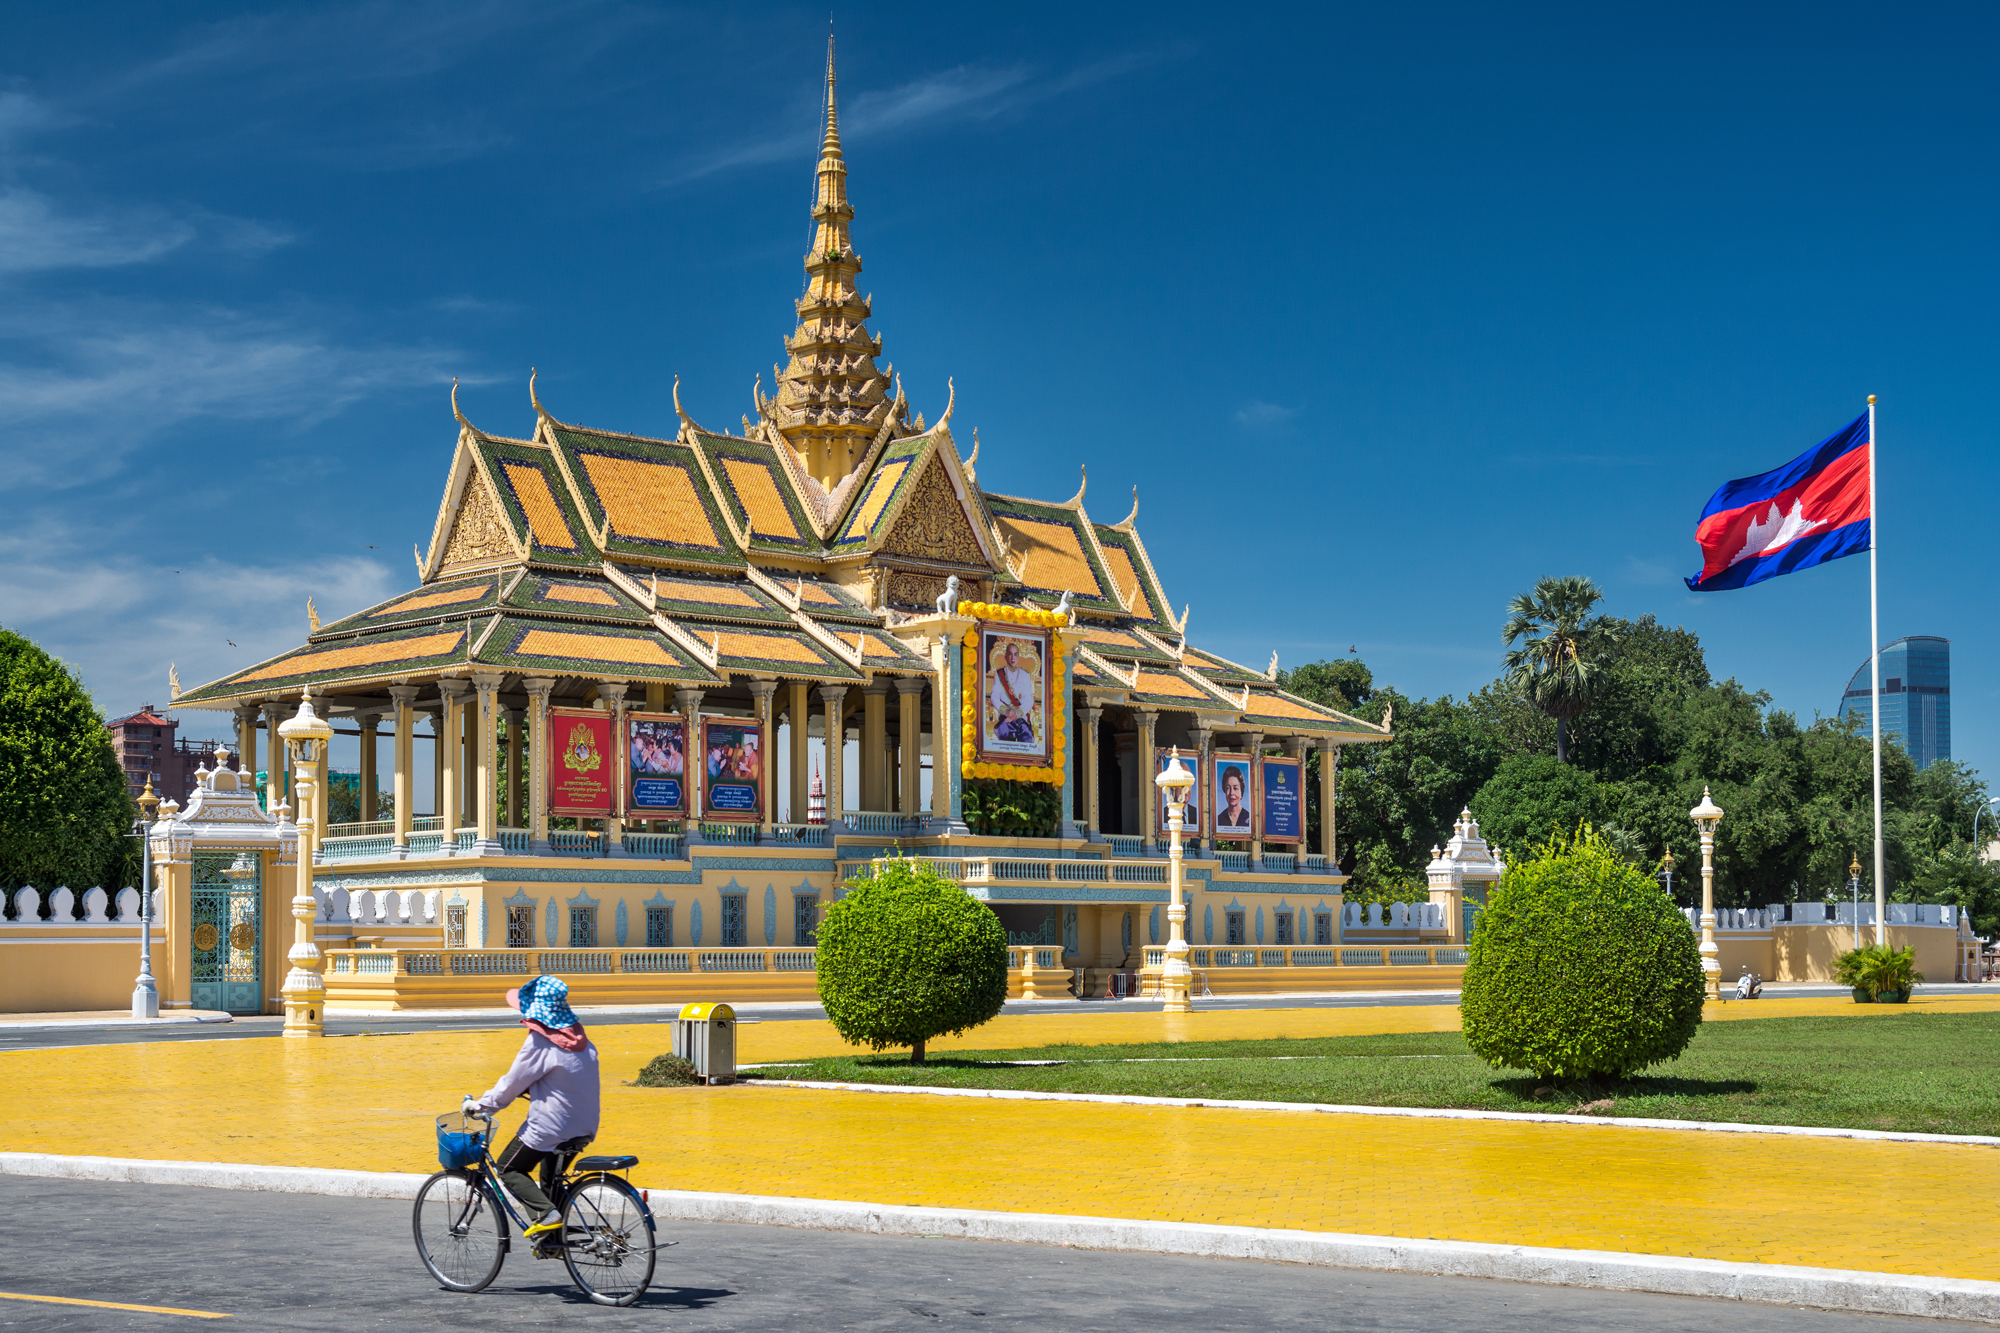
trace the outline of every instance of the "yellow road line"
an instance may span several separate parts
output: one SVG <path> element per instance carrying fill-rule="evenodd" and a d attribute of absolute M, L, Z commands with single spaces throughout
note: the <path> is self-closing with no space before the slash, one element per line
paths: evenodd
<path fill-rule="evenodd" d="M 81 1306 L 210 1319 L 229 1318 L 231 1314 L 179 1308 L 19 1293 L 0 1292 L 0 1299 Z"/>

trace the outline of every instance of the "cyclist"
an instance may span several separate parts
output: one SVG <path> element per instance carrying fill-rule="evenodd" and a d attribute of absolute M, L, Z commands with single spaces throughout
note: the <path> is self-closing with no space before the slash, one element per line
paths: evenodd
<path fill-rule="evenodd" d="M 505 995 L 508 1006 L 521 1012 L 529 1034 L 508 1071 L 490 1091 L 464 1102 L 464 1111 L 491 1115 L 525 1093 L 532 1103 L 524 1123 L 495 1161 L 502 1181 L 535 1219 L 523 1234 L 534 1239 L 561 1231 L 561 1216 L 548 1195 L 566 1161 L 587 1146 L 599 1128 L 600 1086 L 598 1051 L 567 1002 L 568 985 L 559 978 L 543 974 Z M 541 1184 L 533 1177 L 539 1167 Z"/>

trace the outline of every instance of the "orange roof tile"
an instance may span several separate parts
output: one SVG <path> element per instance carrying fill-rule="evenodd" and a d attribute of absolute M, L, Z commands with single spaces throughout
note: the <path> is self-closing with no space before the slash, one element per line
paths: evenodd
<path fill-rule="evenodd" d="M 513 651 L 518 656 L 575 659 L 667 667 L 681 667 L 681 662 L 654 639 L 534 629 L 525 634 Z"/>
<path fill-rule="evenodd" d="M 270 664 L 260 669 L 234 678 L 231 684 L 307 674 L 355 666 L 440 656 L 454 650 L 463 639 L 463 630 L 451 630 L 434 634 L 355 645 L 299 654 Z"/>
<path fill-rule="evenodd" d="M 996 515 L 996 522 L 1011 539 L 1014 552 L 1026 560 L 1021 577 L 1029 587 L 1067 589 L 1081 596 L 1102 597 L 1104 593 L 1081 546 L 1075 529 L 1065 524 L 1043 522 L 1010 515 Z"/>
<path fill-rule="evenodd" d="M 494 584 L 487 583 L 472 586 L 425 593 L 421 592 L 394 602 L 370 614 L 370 618 L 399 614 L 433 607 L 450 605 L 479 600 L 492 590 Z"/>
<path fill-rule="evenodd" d="M 607 590 L 595 588 L 555 584 L 545 589 L 540 600 L 618 607 L 622 605 L 620 601 Z"/>
<path fill-rule="evenodd" d="M 754 535 L 798 539 L 799 533 L 768 466 L 744 459 L 725 457 L 721 461 L 732 485 L 749 515 L 751 531 Z"/>
<path fill-rule="evenodd" d="M 615 533 L 622 537 L 669 542 L 717 549 L 721 547 L 687 468 L 677 464 L 651 462 L 586 452 L 579 456 Z"/>
<path fill-rule="evenodd" d="M 531 535 L 536 545 L 556 550 L 575 551 L 576 542 L 543 472 L 538 468 L 523 464 L 509 462 L 503 464 L 503 469 L 521 504 L 529 524 Z"/>

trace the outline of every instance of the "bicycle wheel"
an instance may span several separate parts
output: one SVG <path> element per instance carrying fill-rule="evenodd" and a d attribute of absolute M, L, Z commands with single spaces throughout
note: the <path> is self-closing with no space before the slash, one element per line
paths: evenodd
<path fill-rule="evenodd" d="M 479 1292 L 494 1280 L 504 1262 L 507 1227 L 504 1211 L 481 1176 L 464 1169 L 437 1172 L 420 1188 L 413 1211 L 413 1230 L 419 1255 L 431 1275 L 446 1289 L 463 1292 Z"/>
<path fill-rule="evenodd" d="M 574 1183 L 564 1203 L 564 1258 L 572 1279 L 596 1304 L 630 1306 L 645 1292 L 654 1271 L 656 1261 L 654 1224 L 636 1189 L 620 1178 L 599 1175 Z"/>

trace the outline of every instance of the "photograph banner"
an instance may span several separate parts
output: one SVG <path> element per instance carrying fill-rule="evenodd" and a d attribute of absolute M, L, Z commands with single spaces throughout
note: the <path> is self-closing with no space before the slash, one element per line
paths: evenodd
<path fill-rule="evenodd" d="M 1181 754 L 1180 758 L 1181 766 L 1195 778 L 1186 795 L 1186 808 L 1183 813 L 1183 839 L 1192 839 L 1202 836 L 1202 815 L 1206 807 L 1203 797 L 1204 786 L 1202 768 L 1198 754 Z M 1168 803 L 1165 792 L 1155 784 L 1157 796 L 1156 828 L 1160 838 L 1168 836 Z M 1155 751 L 1155 775 L 1165 772 L 1172 756 L 1171 748 Z"/>
<path fill-rule="evenodd" d="M 1266 756 L 1259 760 L 1258 793 L 1260 839 L 1265 844 L 1297 844 L 1303 840 L 1305 811 L 1302 781 L 1302 762 L 1299 758 Z"/>
<path fill-rule="evenodd" d="M 1248 841 L 1254 837 L 1252 802 L 1252 772 L 1250 755 L 1217 751 L 1213 754 L 1211 766 L 1212 818 L 1213 837 L 1218 839 Z"/>
<path fill-rule="evenodd" d="M 1048 633 L 1016 625 L 980 623 L 981 705 L 979 711 L 978 759 L 982 762 L 1045 766 L 1050 763 L 1051 745 L 1048 702 L 1050 649 Z"/>
<path fill-rule="evenodd" d="M 625 755 L 628 773 L 627 808 L 629 815 L 654 818 L 685 815 L 686 809 L 686 719 L 676 715 L 626 713 Z"/>
<path fill-rule="evenodd" d="M 704 719 L 702 732 L 704 761 L 703 816 L 713 820 L 752 822 L 762 819 L 763 762 L 760 725 L 753 720 Z"/>
<path fill-rule="evenodd" d="M 613 814 L 617 774 L 612 715 L 603 711 L 551 709 L 548 721 L 548 734 L 551 740 L 547 774 L 550 814 L 606 818 Z"/>

